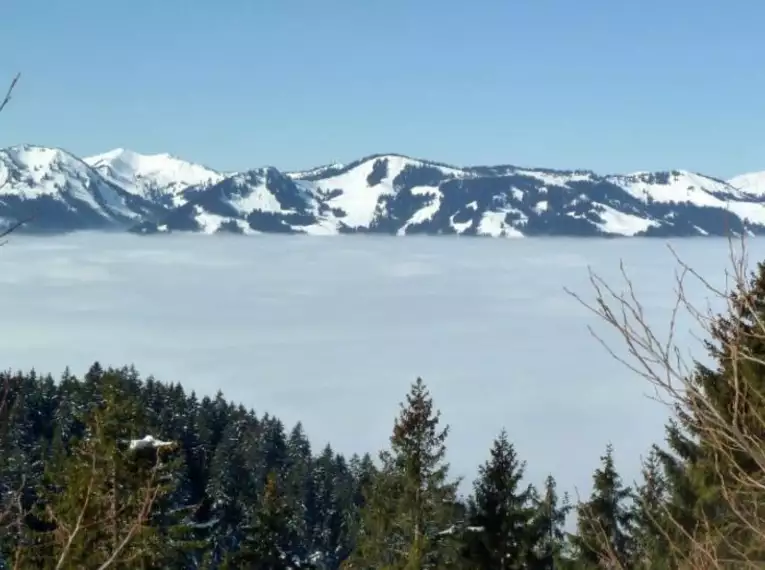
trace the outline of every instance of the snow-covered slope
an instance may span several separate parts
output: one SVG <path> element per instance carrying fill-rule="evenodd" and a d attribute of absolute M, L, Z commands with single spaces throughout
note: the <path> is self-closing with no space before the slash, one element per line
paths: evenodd
<path fill-rule="evenodd" d="M 735 188 L 721 180 L 685 171 L 680 171 L 601 176 L 589 171 L 562 171 L 504 166 L 456 167 L 394 154 L 370 156 L 341 167 L 337 165 L 284 176 L 270 168 L 267 183 L 260 174 L 252 184 L 243 184 L 240 174 L 205 190 L 183 193 L 187 203 L 158 224 L 143 224 L 140 231 L 268 231 L 316 233 L 380 233 L 394 235 L 427 234 L 452 234 L 509 237 L 544 235 L 592 236 L 597 235 L 648 235 L 665 236 L 726 235 L 731 231 L 765 233 L 765 201 Z M 249 198 L 234 202 L 226 193 L 245 188 Z M 300 196 L 300 208 L 296 210 L 294 201 L 288 207 L 278 196 Z"/>
<path fill-rule="evenodd" d="M 0 150 L 0 182 L 9 181 L 0 191 L 0 223 L 35 216 L 35 231 L 130 227 L 134 232 L 149 233 L 170 231 L 259 233 L 264 232 L 323 234 L 372 233 L 393 235 L 448 234 L 512 237 L 548 235 L 571 236 L 669 236 L 726 235 L 732 231 L 765 234 L 765 174 L 749 174 L 728 182 L 688 171 L 650 172 L 605 176 L 584 170 L 567 171 L 506 165 L 458 167 L 396 154 L 372 155 L 345 165 L 333 164 L 300 172 L 283 173 L 271 166 L 228 175 L 163 154 L 149 156 L 118 149 L 83 161 L 60 149 L 26 146 Z"/>
<path fill-rule="evenodd" d="M 343 169 L 344 165 L 340 163 L 332 163 L 303 171 L 287 172 L 286 175 L 293 179 L 308 180 L 318 178 L 329 175 L 329 173 Z"/>
<path fill-rule="evenodd" d="M 164 210 L 152 202 L 131 194 L 108 181 L 83 161 L 64 150 L 30 145 L 24 145 L 0 150 L 0 218 L 11 221 L 31 219 L 26 228 L 44 232 L 83 229 L 114 229 L 128 227 L 143 220 L 157 218 Z"/>
<path fill-rule="evenodd" d="M 191 231 L 208 233 L 227 232 L 251 234 L 264 232 L 283 233 L 304 233 L 319 234 L 336 233 L 336 229 L 321 211 L 322 205 L 308 187 L 271 167 L 266 167 L 237 174 L 223 180 L 217 184 L 205 188 L 193 187 L 183 192 L 181 198 L 185 204 L 173 210 L 157 224 L 148 222 L 135 227 L 134 231 L 141 233 L 150 233 L 172 231 Z"/>
<path fill-rule="evenodd" d="M 765 171 L 759 171 L 740 175 L 728 180 L 728 184 L 733 187 L 738 189 L 743 193 L 752 196 L 765 197 Z"/>
<path fill-rule="evenodd" d="M 94 168 L 106 179 L 134 194 L 167 206 L 182 206 L 181 192 L 191 186 L 201 186 L 214 184 L 223 179 L 225 175 L 201 165 L 185 161 L 167 154 L 142 155 L 129 150 L 118 148 L 105 153 L 85 158 L 85 162 Z"/>

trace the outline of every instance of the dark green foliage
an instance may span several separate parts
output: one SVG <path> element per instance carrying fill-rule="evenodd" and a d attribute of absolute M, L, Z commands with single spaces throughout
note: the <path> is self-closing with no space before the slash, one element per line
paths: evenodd
<path fill-rule="evenodd" d="M 667 426 L 667 449 L 658 451 L 665 478 L 669 514 L 673 522 L 667 522 L 664 530 L 681 550 L 687 550 L 687 538 L 701 532 L 709 540 L 709 528 L 716 529 L 717 537 L 710 537 L 727 545 L 717 555 L 734 560 L 744 555 L 760 559 L 765 557 L 760 538 L 747 528 L 752 520 L 762 520 L 762 502 L 758 494 L 741 486 L 741 481 L 753 475 L 755 481 L 763 481 L 759 451 L 744 448 L 733 441 L 710 436 L 710 427 L 728 426 L 729 434 L 744 439 L 757 450 L 763 448 L 765 429 L 762 419 L 765 408 L 765 338 L 760 331 L 765 318 L 765 264 L 759 263 L 747 283 L 742 283 L 730 293 L 727 311 L 711 321 L 710 338 L 705 341 L 706 350 L 712 364 L 708 366 L 698 361 L 688 380 L 692 388 L 677 406 L 673 420 Z M 731 501 L 736 503 L 737 515 L 731 507 Z"/>
<path fill-rule="evenodd" d="M 297 537 L 291 524 L 292 511 L 279 486 L 277 473 L 271 472 L 267 479 L 262 498 L 257 508 L 249 514 L 249 520 L 243 530 L 243 538 L 238 549 L 225 556 L 223 568 L 227 569 L 270 570 L 289 570 L 295 566 L 294 551 Z"/>
<path fill-rule="evenodd" d="M 536 497 L 536 510 L 533 528 L 537 538 L 535 549 L 535 561 L 531 568 L 535 570 L 551 570 L 564 568 L 567 561 L 564 555 L 566 544 L 566 534 L 564 530 L 567 517 L 572 508 L 566 493 L 561 499 L 558 494 L 555 478 L 551 475 L 546 478 L 541 496 Z"/>
<path fill-rule="evenodd" d="M 223 560 L 253 540 L 252 529 L 262 529 L 265 522 L 257 517 L 266 496 L 266 484 L 271 472 L 276 477 L 279 501 L 283 501 L 290 515 L 286 522 L 290 533 L 290 561 L 318 560 L 334 569 L 352 550 L 361 500 L 361 482 L 367 482 L 375 471 L 368 457 L 351 464 L 327 448 L 317 458 L 311 455 L 307 438 L 297 426 L 287 438 L 282 422 L 270 416 L 257 417 L 254 413 L 228 403 L 220 393 L 215 397 L 198 399 L 195 394 L 186 394 L 180 385 L 167 385 L 150 378 L 141 380 L 134 368 L 107 369 L 95 363 L 80 381 L 67 370 L 58 383 L 34 373 L 0 374 L 0 388 L 8 386 L 0 424 L 0 516 L 10 523 L 0 531 L 0 569 L 4 567 L 19 545 L 32 546 L 48 531 L 56 529 L 44 515 L 46 504 L 74 512 L 79 500 L 57 492 L 67 474 L 86 482 L 86 469 L 78 471 L 71 457 L 92 430 L 88 414 L 115 401 L 120 403 L 101 428 L 110 434 L 101 453 L 105 458 L 123 448 L 126 441 L 149 434 L 176 444 L 174 453 L 164 459 L 162 480 L 163 489 L 147 522 L 154 545 L 162 545 L 142 561 L 142 568 L 218 568 Z M 19 518 L 18 505 L 31 514 Z M 131 503 L 128 497 L 122 498 L 126 509 Z M 123 469 L 123 477 L 132 477 Z"/>
<path fill-rule="evenodd" d="M 76 417 L 83 427 L 81 435 L 72 437 L 67 448 L 57 444 L 50 447 L 43 470 L 34 487 L 35 502 L 28 511 L 26 525 L 20 529 L 20 541 L 10 548 L 17 568 L 59 569 L 96 568 L 112 559 L 114 568 L 140 567 L 145 569 L 159 567 L 179 554 L 184 545 L 182 517 L 168 500 L 178 480 L 174 476 L 180 465 L 174 458 L 176 446 L 171 442 L 134 448 L 133 443 L 156 431 L 131 385 L 120 373 L 95 371 L 88 388 L 97 385 L 97 396 L 89 409 Z"/>
<path fill-rule="evenodd" d="M 653 449 L 644 463 L 642 472 L 643 480 L 641 484 L 636 490 L 633 518 L 633 538 L 634 548 L 632 564 L 635 569 L 656 570 L 669 569 L 673 553 L 668 542 L 666 533 L 671 527 L 668 520 L 666 483 L 656 451 Z"/>
<path fill-rule="evenodd" d="M 601 466 L 593 473 L 593 489 L 589 500 L 577 507 L 577 533 L 573 540 L 577 551 L 577 559 L 586 568 L 597 568 L 604 558 L 625 566 L 631 558 L 632 547 L 631 543 L 632 515 L 628 503 L 631 496 L 631 490 L 623 485 L 615 467 L 612 446 L 608 444 L 605 455 L 601 459 Z"/>
<path fill-rule="evenodd" d="M 578 531 L 570 538 L 563 532 L 570 506 L 564 493 L 560 498 L 552 475 L 539 490 L 523 482 L 525 467 L 504 431 L 498 436 L 466 502 L 461 500 L 445 459 L 448 428 L 440 427 L 440 416 L 421 378 L 413 384 L 394 426 L 389 448 L 380 453 L 379 467 L 368 453 L 345 458 L 327 444 L 315 454 L 301 423 L 288 430 L 279 419 L 230 404 L 221 394 L 199 398 L 181 387 L 139 377 L 134 368 L 106 369 L 95 363 L 80 381 L 67 370 L 59 381 L 33 373 L 1 374 L 0 448 L 0 570 L 12 567 L 14 554 L 22 554 L 15 568 L 53 568 L 63 543 L 56 532 L 72 522 L 83 505 L 82 490 L 93 480 L 98 498 L 85 511 L 90 521 L 99 521 L 73 543 L 69 561 L 61 570 L 97 565 L 140 507 L 140 484 L 161 457 L 156 501 L 117 568 L 164 569 L 278 569 L 439 570 L 443 569 L 592 570 L 599 567 L 603 553 L 610 553 L 628 570 L 674 570 L 668 540 L 681 544 L 666 517 L 670 514 L 691 530 L 704 513 L 725 518 L 712 462 L 726 466 L 693 428 L 688 409 L 680 412 L 677 424 L 670 426 L 670 452 L 656 450 L 648 458 L 634 499 L 617 474 L 610 445 L 593 477 L 593 491 L 588 501 L 577 506 Z M 698 367 L 695 378 L 726 414 L 733 398 L 717 381 L 727 373 L 724 363 L 717 372 Z M 130 441 L 148 434 L 174 444 L 160 456 L 157 450 L 129 454 Z M 738 410 L 742 428 L 753 432 L 751 401 Z M 727 468 L 754 470 L 745 457 L 733 456 Z M 118 503 L 120 516 L 110 516 L 109 497 Z M 89 459 L 95 450 L 98 468 L 94 478 Z"/>
<path fill-rule="evenodd" d="M 490 459 L 479 468 L 479 476 L 474 485 L 474 496 L 469 505 L 469 527 L 466 533 L 466 556 L 471 568 L 478 570 L 519 570 L 528 567 L 534 558 L 534 546 L 538 540 L 533 523 L 536 512 L 532 500 L 534 491 L 530 485 L 522 486 L 525 464 L 519 461 L 504 429 L 492 445 Z"/>
<path fill-rule="evenodd" d="M 349 568 L 368 570 L 381 568 L 406 570 L 443 569 L 457 567 L 459 545 L 455 533 L 455 511 L 457 482 L 449 480 L 448 465 L 445 461 L 445 443 L 449 427 L 439 429 L 440 413 L 434 409 L 432 400 L 422 380 L 418 378 L 412 386 L 394 426 L 389 449 L 380 453 L 381 470 L 372 480 L 365 495 L 366 499 L 362 512 L 361 526 L 355 550 L 348 564 Z"/>

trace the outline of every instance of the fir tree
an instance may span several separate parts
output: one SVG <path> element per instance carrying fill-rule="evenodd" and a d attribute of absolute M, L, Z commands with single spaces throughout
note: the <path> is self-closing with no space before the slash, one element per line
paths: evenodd
<path fill-rule="evenodd" d="M 609 444 L 604 455 L 601 459 L 601 466 L 593 474 L 593 490 L 589 500 L 578 506 L 578 522 L 577 533 L 573 538 L 577 551 L 577 559 L 587 568 L 595 568 L 605 560 L 624 566 L 630 559 L 632 514 L 627 503 L 631 496 L 631 490 L 622 484 L 621 479 L 616 470 L 613 457 L 613 447 Z"/>
<path fill-rule="evenodd" d="M 299 538 L 298 543 L 300 548 L 294 554 L 305 560 L 312 545 L 314 519 L 316 514 L 314 482 L 312 475 L 312 462 L 311 447 L 302 425 L 299 421 L 293 428 L 289 435 L 286 445 L 287 455 L 286 475 L 287 487 L 284 492 L 292 514 L 291 526 Z"/>
<path fill-rule="evenodd" d="M 328 517 L 329 539 L 326 547 L 335 549 L 326 553 L 321 562 L 324 568 L 336 569 L 352 552 L 357 531 L 358 511 L 354 500 L 357 483 L 348 463 L 342 455 L 335 453 L 333 463 L 333 480 L 334 490 L 332 494 L 332 514 Z"/>
<path fill-rule="evenodd" d="M 349 568 L 403 570 L 445 569 L 453 567 L 458 563 L 458 545 L 454 535 L 454 507 L 458 482 L 448 481 L 448 465 L 444 461 L 448 428 L 439 429 L 440 413 L 434 410 L 432 400 L 422 380 L 418 378 L 412 386 L 405 405 L 401 404 L 401 412 L 395 423 L 389 449 L 380 453 L 382 468 L 373 481 L 362 512 L 361 528 L 355 551 L 348 561 Z"/>
<path fill-rule="evenodd" d="M 474 485 L 474 497 L 469 506 L 468 512 L 470 528 L 466 535 L 468 546 L 466 555 L 471 567 L 477 570 L 518 570 L 526 568 L 532 558 L 532 550 L 536 539 L 533 535 L 533 520 L 535 513 L 532 503 L 532 486 L 521 486 L 526 464 L 518 460 L 514 447 L 503 430 L 494 442 L 489 460 L 479 468 L 479 477 Z"/>
<path fill-rule="evenodd" d="M 545 481 L 541 497 L 537 497 L 536 504 L 536 514 L 533 526 L 536 534 L 535 560 L 532 566 L 532 570 L 553 570 L 567 567 L 568 560 L 563 556 L 566 545 L 566 534 L 564 529 L 567 517 L 572 508 L 566 494 L 559 498 L 557 490 L 557 485 L 553 476 L 549 475 Z"/>
<path fill-rule="evenodd" d="M 336 472 L 335 454 L 328 444 L 319 457 L 315 459 L 312 472 L 312 484 L 314 500 L 309 526 L 312 538 L 311 554 L 315 560 L 322 560 L 325 564 L 336 557 L 336 553 L 341 546 L 340 542 L 345 520 L 341 511 L 343 505 L 339 504 L 337 493 L 338 479 L 343 474 Z"/>
<path fill-rule="evenodd" d="M 633 537 L 634 549 L 632 567 L 636 569 L 654 570 L 664 570 L 672 567 L 670 563 L 672 553 L 666 539 L 666 531 L 669 527 L 667 520 L 667 496 L 664 478 L 656 451 L 652 450 L 645 462 L 642 469 L 643 482 L 637 489 L 634 504 L 633 525 Z"/>
<path fill-rule="evenodd" d="M 27 538 L 15 554 L 20 562 L 17 568 L 60 569 L 95 568 L 112 559 L 112 568 L 152 568 L 168 551 L 168 545 L 160 539 L 164 531 L 172 531 L 172 525 L 166 520 L 163 530 L 154 525 L 153 516 L 160 500 L 172 491 L 167 476 L 170 470 L 163 456 L 172 446 L 153 447 L 142 450 L 131 447 L 131 441 L 138 439 L 147 427 L 136 401 L 122 389 L 122 377 L 117 373 L 108 370 L 99 376 L 99 396 L 93 409 L 83 420 L 85 432 L 81 439 L 73 442 L 71 453 L 59 449 L 46 466 L 46 472 L 38 493 L 37 522 L 27 530 Z"/>
<path fill-rule="evenodd" d="M 297 566 L 293 553 L 295 546 L 296 536 L 290 522 L 291 510 L 284 494 L 280 491 L 276 473 L 272 472 L 268 475 L 263 497 L 259 505 L 251 513 L 251 522 L 246 526 L 243 539 L 239 549 L 226 557 L 223 569 L 252 570 L 288 570 Z"/>
<path fill-rule="evenodd" d="M 243 538 L 242 526 L 256 502 L 260 489 L 258 474 L 254 473 L 251 461 L 257 437 L 250 419 L 239 411 L 233 413 L 228 424 L 224 428 L 212 459 L 207 489 L 207 498 L 211 504 L 208 522 L 208 535 L 207 539 L 213 561 L 220 561 L 230 552 L 235 551 Z"/>
<path fill-rule="evenodd" d="M 761 508 L 765 494 L 741 487 L 742 476 L 752 475 L 761 481 L 761 462 L 758 457 L 765 446 L 765 425 L 762 420 L 765 409 L 765 339 L 761 326 L 765 319 L 765 264 L 759 262 L 748 282 L 740 285 L 730 293 L 727 311 L 711 321 L 710 338 L 705 341 L 705 349 L 713 364 L 708 366 L 698 361 L 687 379 L 691 388 L 677 405 L 675 417 L 667 426 L 667 450 L 659 452 L 666 480 L 669 512 L 672 521 L 665 530 L 677 550 L 688 550 L 686 539 L 700 532 L 706 535 L 715 528 L 721 542 L 731 547 L 717 553 L 722 558 L 735 559 L 745 552 L 756 560 L 765 558 L 761 540 L 752 535 L 748 527 L 753 520 L 762 520 L 765 515 Z M 713 433 L 721 428 L 744 438 L 755 452 Z M 739 493 L 745 496 L 744 504 L 731 508 Z"/>

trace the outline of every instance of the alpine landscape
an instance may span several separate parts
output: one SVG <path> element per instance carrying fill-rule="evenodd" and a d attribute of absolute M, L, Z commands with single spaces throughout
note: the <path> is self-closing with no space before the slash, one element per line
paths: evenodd
<path fill-rule="evenodd" d="M 0 150 L 0 217 L 10 224 L 29 219 L 24 229 L 37 233 L 103 230 L 148 233 L 180 232 L 257 234 L 266 233 L 322 235 L 356 233 L 400 235 L 452 235 L 504 237 L 541 236 L 647 236 L 664 237 L 723 236 L 732 233 L 765 234 L 765 173 L 746 174 L 726 180 L 682 170 L 603 175 L 584 170 L 560 170 L 503 165 L 460 167 L 393 154 L 372 155 L 346 164 L 332 164 L 298 172 L 284 172 L 269 166 L 238 172 L 222 172 L 166 154 L 144 155 L 121 148 L 81 159 L 61 149 L 24 145 Z"/>
<path fill-rule="evenodd" d="M 765 109 L 762 102 L 765 2 L 691 2 L 389 0 L 378 2 L 136 0 L 129 2 L 5 2 L 0 24 L 0 570 L 752 570 L 765 568 Z"/>

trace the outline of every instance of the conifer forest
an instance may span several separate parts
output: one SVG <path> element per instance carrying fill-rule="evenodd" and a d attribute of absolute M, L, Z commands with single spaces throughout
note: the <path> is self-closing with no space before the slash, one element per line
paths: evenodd
<path fill-rule="evenodd" d="M 648 330 L 638 328 L 642 308 L 634 295 L 623 295 L 594 277 L 595 301 L 587 306 L 621 333 L 636 372 L 663 390 L 674 410 L 665 437 L 645 458 L 642 480 L 634 484 L 622 480 L 610 446 L 604 448 L 599 465 L 593 465 L 591 495 L 574 501 L 557 488 L 554 472 L 545 481 L 527 482 L 524 461 L 515 451 L 511 433 L 501 432 L 488 445 L 470 496 L 462 497 L 446 460 L 450 431 L 423 379 L 415 378 L 392 422 L 388 447 L 345 458 L 330 447 L 313 450 L 301 424 L 286 426 L 276 416 L 260 415 L 226 400 L 224 393 L 202 398 L 180 385 L 142 376 L 132 367 L 106 369 L 96 362 L 81 378 L 66 370 L 58 379 L 31 371 L 0 376 L 0 566 L 4 569 L 361 569 L 469 569 L 482 570 L 763 568 L 765 552 L 765 430 L 763 392 L 765 362 L 765 264 L 750 274 L 741 270 L 723 313 L 708 317 L 705 347 L 713 366 L 692 362 L 687 369 L 677 366 L 674 353 Z"/>
<path fill-rule="evenodd" d="M 592 275 L 593 299 L 571 295 L 620 335 L 623 346 L 613 354 L 659 393 L 671 411 L 664 438 L 645 457 L 640 482 L 623 481 L 610 444 L 592 470 L 592 493 L 574 500 L 558 488 L 555 472 L 542 481 L 527 481 L 525 460 L 515 452 L 512 433 L 499 432 L 493 442 L 475 442 L 486 447 L 485 458 L 467 498 L 458 493 L 459 481 L 448 468 L 449 428 L 423 379 L 415 377 L 396 414 L 393 410 L 387 448 L 346 457 L 329 446 L 314 450 L 301 424 L 287 425 L 268 413 L 261 415 L 227 400 L 224 393 L 202 397 L 170 379 L 142 376 L 134 367 L 106 368 L 96 362 L 80 377 L 65 369 L 58 378 L 31 370 L 0 373 L 0 570 L 158 570 L 162 569 L 247 570 L 715 570 L 765 568 L 765 263 L 751 271 L 733 259 L 733 287 L 720 292 L 681 262 L 676 311 L 686 310 L 704 330 L 705 362 L 684 360 L 680 350 L 651 329 L 632 287 L 617 288 Z M 709 314 L 691 304 L 682 292 L 683 278 L 697 278 L 725 303 L 722 312 Z"/>

